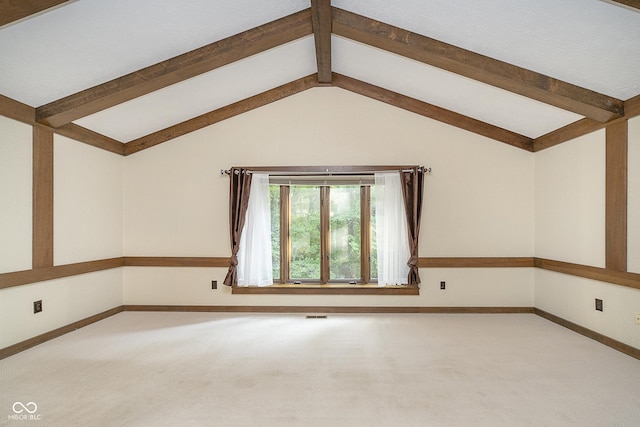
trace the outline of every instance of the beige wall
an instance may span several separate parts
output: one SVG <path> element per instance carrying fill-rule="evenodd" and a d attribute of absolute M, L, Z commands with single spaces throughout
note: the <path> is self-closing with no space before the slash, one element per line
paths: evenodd
<path fill-rule="evenodd" d="M 336 88 L 318 87 L 125 158 L 55 135 L 54 227 L 56 265 L 120 256 L 229 256 L 228 217 L 228 178 L 219 172 L 234 165 L 419 164 L 433 168 L 426 177 L 420 256 L 466 257 L 534 256 L 603 267 L 604 259 L 604 131 L 596 132 L 535 154 L 535 155 Z M 343 296 L 233 295 L 221 284 L 226 268 L 173 268 L 127 267 L 0 290 L 0 348 L 123 304 L 382 306 L 534 306 L 639 348 L 637 327 L 633 323 L 633 313 L 640 311 L 640 290 L 530 268 L 422 269 L 421 296 Z M 0 273 L 31 268 L 31 127 L 0 116 L 0 196 L 8 208 L 0 210 Z M 640 273 L 640 167 L 640 117 L 630 121 L 629 162 L 629 269 Z M 32 301 L 43 299 L 44 313 L 32 315 Z M 594 298 L 604 299 L 604 313 L 593 310 Z M 219 290 L 210 290 L 210 280 L 218 280 Z M 448 282 L 446 291 L 438 289 L 441 280 Z"/>
<path fill-rule="evenodd" d="M 343 165 L 421 164 L 432 168 L 432 173 L 425 176 L 425 198 L 420 244 L 420 256 L 531 256 L 533 249 L 533 154 L 476 135 L 337 88 L 320 88 L 309 90 L 125 158 L 125 254 L 131 256 L 205 256 L 226 257 L 230 255 L 228 229 L 228 177 L 220 175 L 220 170 L 235 166 L 280 165 Z M 231 296 L 226 288 L 211 292 L 210 281 L 224 279 L 225 269 L 180 269 L 135 267 L 125 269 L 125 304 L 350 305 L 439 305 L 532 306 L 533 276 L 531 269 L 473 269 L 421 270 L 425 288 L 420 297 Z M 447 291 L 427 291 L 447 277 L 451 277 Z"/>
<path fill-rule="evenodd" d="M 536 153 L 536 186 L 535 190 L 536 210 L 536 256 L 551 259 L 599 267 L 605 267 L 605 132 L 602 130 Z M 535 273 L 535 307 L 640 349 L 640 328 L 634 322 L 635 312 L 640 312 L 640 290 L 537 269 Z M 637 196 L 631 196 L 637 200 L 629 205 L 630 217 L 638 214 Z M 595 310 L 595 298 L 603 300 L 604 310 L 600 312 Z M 630 162 L 630 175 L 637 174 L 639 163 Z M 629 242 L 638 238 L 637 232 L 630 231 Z M 634 256 L 633 249 L 628 255 Z M 638 247 L 634 242 L 629 245 Z"/>
<path fill-rule="evenodd" d="M 85 274 L 10 288 L 0 290 L 0 348 L 6 347 L 69 324 L 122 305 L 122 269 L 112 269 L 103 271 Z M 38 300 L 43 300 L 43 312 L 34 315 L 32 302 Z"/>
<path fill-rule="evenodd" d="M 122 256 L 122 177 L 123 157 L 55 135 L 54 142 L 54 259 L 56 265 Z M 123 305 L 123 268 L 108 270 L 9 288 L 0 289 L 0 349 L 96 314 Z M 32 142 L 31 127 L 0 117 L 0 198 L 3 204 L 0 210 L 0 231 L 3 241 L 0 247 L 1 273 L 31 269 L 32 167 Z M 43 312 L 33 314 L 33 301 L 43 300 Z"/>
<path fill-rule="evenodd" d="M 32 217 L 31 213 L 32 199 L 32 133 L 31 126 L 0 116 L 0 198 L 1 202 L 0 211 L 0 273 L 30 269 L 32 261 Z"/>
<path fill-rule="evenodd" d="M 121 156 L 55 134 L 54 144 L 54 264 L 58 265 L 123 256 L 123 220 L 122 216 L 123 160 Z"/>
<path fill-rule="evenodd" d="M 535 256 L 543 258 L 601 267 L 605 267 L 605 131 L 601 130 L 539 152 L 535 156 L 535 246 Z"/>

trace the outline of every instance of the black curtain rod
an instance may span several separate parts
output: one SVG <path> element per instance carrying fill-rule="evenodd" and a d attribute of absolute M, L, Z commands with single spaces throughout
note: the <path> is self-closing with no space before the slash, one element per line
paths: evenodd
<path fill-rule="evenodd" d="M 377 172 L 393 172 L 397 171 L 406 172 L 413 172 L 414 169 L 395 168 L 371 170 L 336 171 L 289 171 L 273 169 L 275 170 L 251 170 L 250 168 L 246 168 L 247 173 L 264 173 L 273 176 L 302 176 L 309 175 L 313 176 L 324 175 L 331 176 L 373 174 Z M 424 173 L 430 173 L 432 168 L 421 166 L 417 168 Z M 220 171 L 221 175 L 229 175 L 232 171 L 229 169 L 221 169 Z"/>

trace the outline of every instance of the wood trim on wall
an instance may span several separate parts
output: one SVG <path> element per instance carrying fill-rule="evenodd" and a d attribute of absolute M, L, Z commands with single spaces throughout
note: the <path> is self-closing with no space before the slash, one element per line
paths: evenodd
<path fill-rule="evenodd" d="M 606 201 L 605 205 L 606 213 L 606 235 L 605 247 L 606 269 L 627 272 L 627 207 L 628 167 L 628 120 L 621 120 L 610 124 L 606 128 Z"/>
<path fill-rule="evenodd" d="M 640 349 L 631 346 L 579 325 L 559 317 L 543 310 L 537 308 L 533 308 L 533 312 L 537 315 L 591 339 L 637 359 L 640 359 Z"/>
<path fill-rule="evenodd" d="M 33 129 L 33 180 L 32 203 L 32 268 L 41 268 L 53 266 L 53 233 L 54 229 L 53 218 L 53 192 L 54 158 L 53 133 L 51 129 L 34 124 Z"/>
<path fill-rule="evenodd" d="M 419 257 L 418 268 L 511 268 L 534 267 L 534 257 Z"/>
<path fill-rule="evenodd" d="M 535 267 L 542 269 L 594 280 L 632 288 L 640 289 L 640 274 L 635 273 L 618 271 L 609 269 L 590 266 L 540 258 L 535 258 Z"/>
<path fill-rule="evenodd" d="M 120 267 L 124 265 L 123 257 L 114 258 L 70 264 L 13 272 L 5 273 L 0 274 L 0 289 L 23 285 L 66 277 Z"/>
<path fill-rule="evenodd" d="M 0 360 L 26 350 L 53 339 L 88 325 L 99 321 L 124 311 L 124 306 L 119 306 L 114 308 L 72 323 L 45 333 L 18 343 L 4 348 L 0 348 Z"/>
<path fill-rule="evenodd" d="M 123 266 L 137 266 L 170 267 L 206 267 L 229 268 L 229 257 L 133 257 L 127 256 L 123 258 Z"/>
<path fill-rule="evenodd" d="M 419 288 L 413 286 L 383 287 L 358 285 L 338 286 L 329 284 L 327 285 L 299 285 L 259 287 L 255 286 L 243 287 L 236 286 L 232 287 L 232 294 L 269 294 L 292 295 L 406 295 L 419 295 Z"/>
<path fill-rule="evenodd" d="M 405 307 L 387 306 L 236 306 L 186 305 L 124 305 L 124 311 L 158 311 L 181 312 L 217 312 L 240 313 L 316 313 L 371 314 L 404 314 L 437 313 L 474 313 L 497 314 L 524 313 L 533 313 L 533 307 L 423 307 L 409 306 Z"/>

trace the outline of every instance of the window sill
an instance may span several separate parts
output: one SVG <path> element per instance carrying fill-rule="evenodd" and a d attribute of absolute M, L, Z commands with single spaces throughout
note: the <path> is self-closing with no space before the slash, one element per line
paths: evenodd
<path fill-rule="evenodd" d="M 375 284 L 361 284 L 357 285 L 349 284 L 315 284 L 280 284 L 262 287 L 254 286 L 242 287 L 232 286 L 232 294 L 311 294 L 334 295 L 419 295 L 419 287 L 403 285 L 399 286 L 379 286 Z"/>

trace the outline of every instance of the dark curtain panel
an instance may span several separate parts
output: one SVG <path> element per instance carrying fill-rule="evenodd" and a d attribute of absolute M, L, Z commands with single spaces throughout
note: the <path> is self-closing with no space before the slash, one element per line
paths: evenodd
<path fill-rule="evenodd" d="M 245 169 L 239 168 L 232 168 L 230 172 L 230 237 L 232 254 L 230 260 L 230 266 L 224 281 L 224 285 L 231 286 L 237 285 L 237 266 L 238 262 L 237 255 L 242 231 L 245 221 L 250 192 L 252 174 Z"/>
<path fill-rule="evenodd" d="M 422 203 L 424 180 L 424 173 L 422 167 L 414 167 L 411 172 L 401 172 L 403 194 L 407 219 L 407 224 L 410 252 L 410 258 L 407 263 L 409 267 L 408 282 L 409 286 L 417 286 L 420 282 L 418 266 L 418 241 L 422 207 Z"/>

